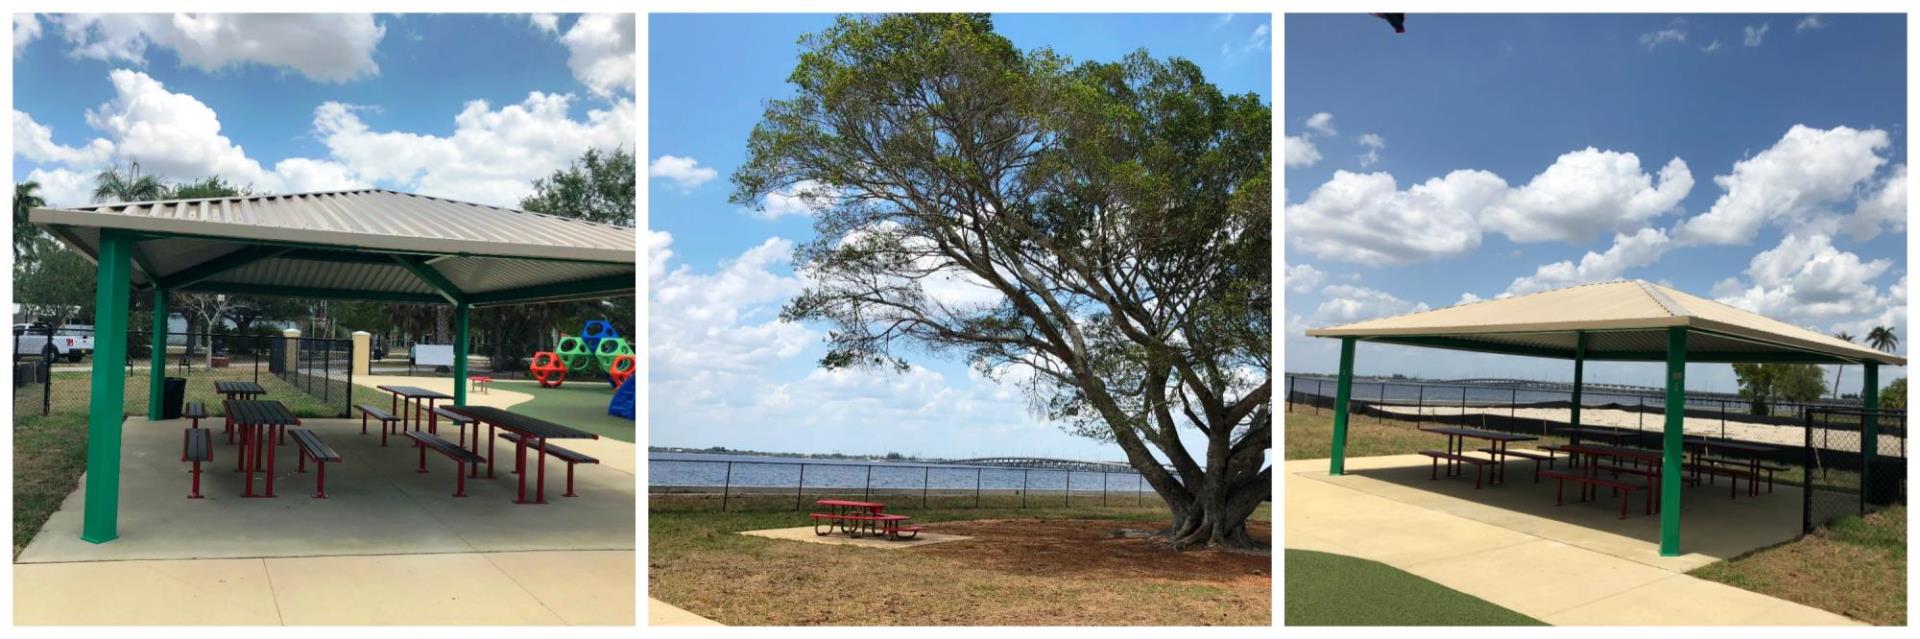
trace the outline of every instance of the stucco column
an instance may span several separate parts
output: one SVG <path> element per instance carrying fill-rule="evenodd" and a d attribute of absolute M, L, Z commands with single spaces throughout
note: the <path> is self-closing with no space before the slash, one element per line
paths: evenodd
<path fill-rule="evenodd" d="M 351 373 L 356 376 L 363 376 L 369 374 L 371 351 L 371 335 L 365 331 L 355 331 L 351 333 L 352 345 L 352 356 Z"/>
<path fill-rule="evenodd" d="M 282 369 L 290 372 L 295 370 L 298 360 L 297 356 L 301 334 L 300 330 L 296 328 L 284 329 L 282 334 L 285 341 L 285 347 L 283 354 Z"/>

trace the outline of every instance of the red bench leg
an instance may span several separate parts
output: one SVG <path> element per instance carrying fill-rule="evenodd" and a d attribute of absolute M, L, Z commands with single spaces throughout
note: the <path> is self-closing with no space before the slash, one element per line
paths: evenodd
<path fill-rule="evenodd" d="M 1629 511 L 1628 507 L 1631 491 L 1621 491 L 1621 512 L 1620 519 L 1629 519 Z"/>
<path fill-rule="evenodd" d="M 417 441 L 415 445 L 419 452 L 419 466 L 416 472 L 419 473 L 427 473 L 428 471 L 426 465 L 426 447 Z"/>
<path fill-rule="evenodd" d="M 189 499 L 202 499 L 203 497 L 200 492 L 201 463 L 197 461 L 193 463 L 191 474 L 192 474 L 192 485 Z"/>
<path fill-rule="evenodd" d="M 368 434 L 367 427 L 368 429 L 368 416 L 363 410 L 362 419 L 362 434 L 364 435 Z"/>
<path fill-rule="evenodd" d="M 1484 473 L 1484 465 L 1475 464 L 1476 472 L 1476 482 L 1475 489 L 1478 490 L 1482 488 L 1482 477 Z"/>
<path fill-rule="evenodd" d="M 454 497 L 463 498 L 468 496 L 465 493 L 465 485 L 466 473 L 465 464 L 457 461 L 456 464 L 456 477 L 457 487 Z"/>
<path fill-rule="evenodd" d="M 1432 458 L 1432 466 L 1430 472 L 1430 481 L 1437 480 L 1437 469 L 1439 458 Z"/>
<path fill-rule="evenodd" d="M 298 460 L 296 473 L 302 473 L 306 472 L 304 468 L 304 463 L 307 456 L 303 450 L 297 457 Z M 317 464 L 318 460 L 316 460 Z"/>
<path fill-rule="evenodd" d="M 566 491 L 562 497 L 577 497 L 574 491 L 574 468 L 575 464 L 570 461 L 567 465 Z"/>
<path fill-rule="evenodd" d="M 317 499 L 326 499 L 327 497 L 324 487 L 326 462 L 315 459 L 318 472 L 316 491 L 313 497 Z"/>
<path fill-rule="evenodd" d="M 1556 477 L 1556 506 L 1564 506 L 1564 478 Z"/>

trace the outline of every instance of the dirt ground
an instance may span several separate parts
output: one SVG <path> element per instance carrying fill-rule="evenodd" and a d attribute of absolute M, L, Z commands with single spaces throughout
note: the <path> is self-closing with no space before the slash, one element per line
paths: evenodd
<path fill-rule="evenodd" d="M 758 539 L 729 553 L 715 549 L 653 562 L 649 569 L 651 595 L 729 625 L 1270 625 L 1272 560 L 1269 554 L 1205 550 L 1177 551 L 1144 535 L 1164 526 L 1164 522 L 1081 519 L 996 519 L 931 523 L 928 530 L 975 537 L 969 540 L 893 551 Z M 1271 542 L 1269 522 L 1248 522 L 1256 538 Z"/>

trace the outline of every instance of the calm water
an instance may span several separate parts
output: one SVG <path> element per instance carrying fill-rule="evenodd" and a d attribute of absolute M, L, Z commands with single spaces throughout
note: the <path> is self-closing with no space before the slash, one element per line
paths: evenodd
<path fill-rule="evenodd" d="M 1472 406 L 1520 404 L 1561 401 L 1571 401 L 1571 391 L 1518 389 L 1496 386 L 1422 385 L 1415 383 L 1356 379 L 1352 384 L 1352 398 L 1362 401 L 1412 404 L 1421 403 L 1430 406 L 1459 406 L 1464 402 Z M 1582 406 L 1592 406 L 1608 404 L 1662 406 L 1665 397 L 1618 393 L 1589 388 L 1582 392 Z M 1297 399 L 1317 395 L 1333 398 L 1336 387 L 1335 379 L 1303 376 L 1288 376 L 1289 390 Z M 1742 400 L 1732 396 L 1689 394 L 1686 403 L 1690 406 L 1719 408 L 1723 402 L 1736 408 Z"/>
<path fill-rule="evenodd" d="M 801 484 L 803 463 L 805 488 L 862 490 L 870 486 L 876 489 L 916 489 L 1005 491 L 1022 489 L 1023 483 L 1028 490 L 1062 491 L 1071 483 L 1071 490 L 1098 492 L 1104 487 L 1113 492 L 1130 492 L 1146 488 L 1136 473 L 1073 471 L 983 467 L 925 463 L 842 460 L 812 460 L 767 456 L 670 453 L 649 453 L 649 487 L 720 487 L 729 483 L 735 488 L 794 488 Z"/>

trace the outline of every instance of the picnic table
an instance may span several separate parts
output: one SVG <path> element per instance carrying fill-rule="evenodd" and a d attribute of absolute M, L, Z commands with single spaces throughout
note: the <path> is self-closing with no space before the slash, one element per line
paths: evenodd
<path fill-rule="evenodd" d="M 1695 465 L 1707 463 L 1707 455 L 1714 449 L 1748 454 L 1749 496 L 1758 496 L 1757 479 L 1762 471 L 1761 462 L 1761 455 L 1774 452 L 1775 448 L 1765 445 L 1693 436 L 1685 436 L 1683 440 L 1683 445 L 1696 448 Z M 1771 475 L 1768 475 L 1769 491 L 1771 491 Z"/>
<path fill-rule="evenodd" d="M 214 386 L 217 393 L 223 396 L 223 400 L 250 400 L 255 399 L 265 394 L 265 390 L 259 383 L 244 381 L 216 381 Z M 225 427 L 229 437 L 229 444 L 233 444 L 232 438 L 233 422 L 229 414 L 225 422 Z"/>
<path fill-rule="evenodd" d="M 402 432 L 409 430 L 419 430 L 420 423 L 421 402 L 424 402 L 428 422 L 427 429 L 429 433 L 437 434 L 437 415 L 433 411 L 435 401 L 443 400 L 454 400 L 453 396 L 431 390 L 413 386 L 387 385 L 378 385 L 377 389 L 392 393 L 391 412 L 402 418 L 401 426 Z M 401 403 L 404 399 L 408 408 L 406 412 L 401 412 Z"/>
<path fill-rule="evenodd" d="M 1503 483 L 1507 444 L 1512 442 L 1538 440 L 1533 436 L 1465 428 L 1441 427 L 1419 429 L 1425 432 L 1442 434 L 1448 437 L 1448 476 L 1454 476 L 1457 472 L 1460 458 L 1464 457 L 1465 439 L 1478 439 L 1490 442 L 1489 450 L 1494 466 L 1493 476 L 1490 483 Z"/>
<path fill-rule="evenodd" d="M 520 435 L 515 445 L 516 466 L 520 471 L 517 504 L 536 503 L 544 504 L 544 481 L 548 439 L 599 439 L 598 435 L 499 408 L 478 406 L 450 406 L 443 409 L 475 420 L 476 437 L 480 423 L 488 427 L 486 459 L 488 479 L 493 477 L 494 444 L 494 427 Z M 526 453 L 529 447 L 539 452 L 536 487 L 536 500 L 531 502 L 526 500 Z M 479 454 L 479 438 L 475 437 L 473 453 Z"/>
<path fill-rule="evenodd" d="M 1658 489 L 1663 468 L 1664 457 L 1662 451 L 1638 448 L 1583 444 L 1570 444 L 1562 448 L 1570 453 L 1584 455 L 1590 460 L 1584 467 L 1581 495 L 1583 501 L 1599 487 L 1598 473 L 1603 470 L 1615 472 L 1633 472 L 1645 476 L 1647 480 L 1643 488 L 1645 492 L 1645 510 L 1648 515 L 1658 511 L 1661 506 L 1661 496 Z M 1637 465 L 1634 471 L 1623 471 L 1617 465 L 1613 468 L 1605 468 L 1597 461 L 1606 458 L 1631 461 Z M 1622 496 L 1622 518 L 1626 517 L 1626 496 Z M 1638 470 L 1637 464 L 1646 464 L 1646 471 Z"/>
<path fill-rule="evenodd" d="M 893 540 L 902 539 L 901 532 L 911 532 L 916 537 L 921 527 L 907 525 L 911 518 L 904 515 L 884 513 L 885 503 L 832 499 L 818 499 L 815 504 L 824 507 L 830 512 L 810 514 L 816 535 L 824 536 L 832 533 L 836 527 L 853 537 L 870 534 Z M 823 524 L 826 528 L 824 532 L 820 529 Z"/>
<path fill-rule="evenodd" d="M 284 437 L 284 427 L 302 424 L 281 402 L 270 400 L 226 400 L 223 405 L 230 421 L 240 430 L 240 450 L 235 471 L 248 473 L 243 497 L 255 497 L 253 490 L 255 472 L 259 471 L 264 447 L 266 482 L 264 497 L 275 497 L 274 488 L 276 437 Z"/>

